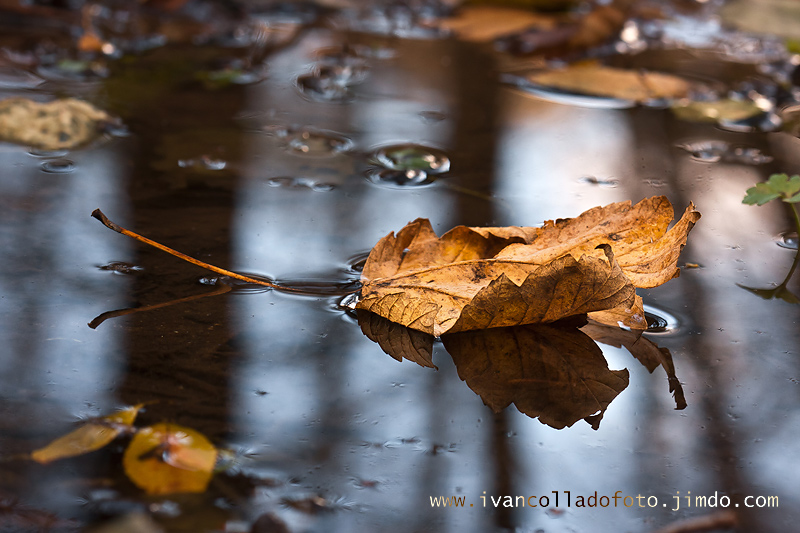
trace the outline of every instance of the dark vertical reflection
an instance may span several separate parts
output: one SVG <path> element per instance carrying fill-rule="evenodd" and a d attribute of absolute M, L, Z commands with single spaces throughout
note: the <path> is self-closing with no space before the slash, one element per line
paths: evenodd
<path fill-rule="evenodd" d="M 122 63 L 108 87 L 108 98 L 120 111 L 139 141 L 139 151 L 133 159 L 134 170 L 129 188 L 130 202 L 128 218 L 118 221 L 143 235 L 224 268 L 229 266 L 230 221 L 233 209 L 233 190 L 237 182 L 236 164 L 241 158 L 242 134 L 232 118 L 243 106 L 243 91 L 237 86 L 223 88 L 215 96 L 188 77 L 196 67 L 203 49 L 165 49 Z M 132 403 L 159 399 L 149 409 L 143 420 L 151 422 L 167 421 L 194 427 L 216 441 L 228 431 L 231 336 L 227 297 L 218 296 L 118 318 L 99 327 L 123 327 L 127 335 L 127 372 L 116 388 L 124 401 Z M 210 292 L 215 288 L 199 284 L 198 279 L 210 273 L 138 243 L 135 262 L 145 270 L 135 278 L 130 304 L 133 308 Z M 227 161 L 225 169 L 211 169 L 207 162 Z"/>

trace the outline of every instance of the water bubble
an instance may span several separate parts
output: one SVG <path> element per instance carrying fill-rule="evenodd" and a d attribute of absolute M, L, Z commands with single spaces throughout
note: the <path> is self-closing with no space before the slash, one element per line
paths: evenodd
<path fill-rule="evenodd" d="M 708 163 L 713 163 L 720 162 L 758 165 L 768 163 L 772 161 L 774 157 L 763 154 L 760 149 L 751 147 L 741 146 L 736 146 L 724 141 L 712 140 L 681 144 L 678 147 L 688 152 L 692 158 L 698 161 Z"/>
<path fill-rule="evenodd" d="M 668 312 L 652 306 L 644 305 L 645 316 L 648 326 L 645 333 L 664 334 L 674 333 L 678 328 L 679 324 L 677 318 Z"/>
<path fill-rule="evenodd" d="M 450 160 L 442 151 L 422 145 L 410 144 L 402 144 L 384 147 L 378 150 L 372 155 L 372 162 L 388 170 L 401 171 L 422 171 L 428 174 L 440 174 L 448 172 L 450 168 Z"/>
<path fill-rule="evenodd" d="M 206 155 L 203 155 L 196 159 L 185 159 L 179 160 L 177 164 L 181 168 L 186 168 L 203 169 L 215 171 L 225 169 L 227 166 L 227 161 Z"/>
<path fill-rule="evenodd" d="M 66 159 L 50 159 L 42 162 L 40 167 L 42 171 L 49 173 L 60 174 L 70 173 L 74 171 L 76 167 L 73 161 Z"/>
<path fill-rule="evenodd" d="M 335 186 L 329 183 L 320 182 L 307 178 L 279 177 L 269 179 L 267 183 L 271 186 L 292 189 L 298 189 L 307 188 L 317 192 L 327 192 L 333 190 Z"/>
<path fill-rule="evenodd" d="M 142 271 L 145 269 L 143 267 L 135 265 L 131 263 L 119 261 L 114 261 L 103 265 L 98 265 L 97 268 L 101 270 L 113 272 L 119 274 L 134 274 Z"/>
<path fill-rule="evenodd" d="M 313 157 L 327 157 L 350 151 L 353 147 L 353 141 L 343 136 L 333 132 L 321 130 L 308 129 L 287 130 L 284 139 L 286 143 L 286 148 L 291 152 Z"/>
<path fill-rule="evenodd" d="M 367 178 L 373 183 L 381 185 L 386 185 L 403 187 L 410 186 L 419 186 L 431 184 L 436 179 L 423 170 L 410 170 L 402 171 L 398 170 L 376 169 L 369 169 L 366 174 Z"/>
<path fill-rule="evenodd" d="M 792 232 L 786 232 L 780 235 L 777 244 L 782 247 L 787 249 L 796 250 L 798 249 L 798 236 L 797 232 L 790 231 Z"/>
<path fill-rule="evenodd" d="M 347 103 L 353 100 L 354 95 L 348 85 L 343 83 L 335 77 L 328 77 L 322 76 L 317 73 L 299 76 L 296 81 L 297 88 L 303 95 L 312 100 L 316 101 L 334 103 Z"/>

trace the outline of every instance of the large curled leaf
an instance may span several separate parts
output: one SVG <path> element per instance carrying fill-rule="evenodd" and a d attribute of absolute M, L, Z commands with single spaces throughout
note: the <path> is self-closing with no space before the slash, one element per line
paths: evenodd
<path fill-rule="evenodd" d="M 79 428 L 55 440 L 46 446 L 31 453 L 31 458 L 38 463 L 44 464 L 61 459 L 85 454 L 99 449 L 107 445 L 119 435 L 130 428 L 143 404 L 139 404 L 121 410 L 113 414 L 90 421 Z"/>
<path fill-rule="evenodd" d="M 193 493 L 204 492 L 212 476 L 217 457 L 217 450 L 204 435 L 192 429 L 173 424 L 161 423 L 138 431 L 130 443 L 123 456 L 123 466 L 126 474 L 133 483 L 150 494 Z"/>
<path fill-rule="evenodd" d="M 459 226 L 438 238 L 427 219 L 417 219 L 395 234 L 391 233 L 375 245 L 362 272 L 362 292 L 357 307 L 380 315 L 394 322 L 437 336 L 450 332 L 556 321 L 569 316 L 601 311 L 612 317 L 611 324 L 621 321 L 628 327 L 646 328 L 640 302 L 634 291 L 635 287 L 655 287 L 678 275 L 677 260 L 688 233 L 700 215 L 691 204 L 672 229 L 666 230 L 673 217 L 672 207 L 666 197 L 653 197 L 632 206 L 629 201 L 591 209 L 576 218 L 545 222 L 543 227 L 470 228 Z"/>

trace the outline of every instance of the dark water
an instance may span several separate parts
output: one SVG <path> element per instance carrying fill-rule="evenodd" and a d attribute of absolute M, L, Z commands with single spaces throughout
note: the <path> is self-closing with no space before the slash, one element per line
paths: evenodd
<path fill-rule="evenodd" d="M 738 532 L 791 532 L 800 517 L 798 478 L 800 371 L 797 305 L 758 298 L 735 284 L 767 288 L 782 281 L 795 252 L 777 245 L 793 225 L 782 205 L 747 206 L 740 203 L 746 189 L 775 171 L 797 172 L 799 139 L 784 133 L 730 133 L 710 124 L 679 122 L 665 109 L 578 107 L 543 101 L 500 82 L 494 58 L 486 48 L 448 40 L 404 40 L 314 28 L 268 57 L 264 81 L 212 90 L 156 67 L 175 57 L 192 62 L 192 47 L 161 48 L 113 66 L 107 80 L 44 83 L 39 92 L 78 94 L 122 117 L 130 133 L 66 154 L 33 154 L 13 144 L 0 144 L 0 240 L 4 256 L 0 279 L 0 455 L 0 531 L 74 531 L 140 511 L 169 531 L 274 531 L 254 522 L 268 512 L 294 531 L 444 531 L 645 532 L 722 509 L 676 506 L 674 495 L 725 495 L 738 504 Z M 680 212 L 691 201 L 703 212 L 680 262 L 698 264 L 660 288 L 640 291 L 646 305 L 665 320 L 649 339 L 671 351 L 688 407 L 677 411 L 663 368 L 650 372 L 624 349 L 600 345 L 611 369 L 629 369 L 629 386 L 610 404 L 596 430 L 582 420 L 558 431 L 510 406 L 495 413 L 468 387 L 442 343 L 433 345 L 433 368 L 393 360 L 361 332 L 355 317 L 338 304 L 358 276 L 357 262 L 381 237 L 418 217 L 427 217 L 440 234 L 455 225 L 529 225 L 578 214 L 592 206 L 665 194 Z M 139 402 L 150 402 L 138 423 L 173 422 L 199 430 L 236 457 L 202 495 L 146 496 L 121 473 L 122 441 L 96 453 L 43 466 L 18 457 L 75 428 L 79 421 Z M 209 273 L 114 233 L 88 216 L 96 207 L 124 226 L 216 265 L 305 286 L 310 296 L 244 288 L 107 320 L 92 330 L 86 324 L 106 311 L 147 306 L 217 292 Z M 297 80 L 345 42 L 384 51 L 365 59 L 347 102 L 305 94 Z M 373 154 L 385 146 L 421 145 L 448 156 L 451 169 L 432 180 L 375 180 Z M 710 141 L 750 147 L 774 158 L 771 162 L 704 161 L 680 146 Z M 576 497 L 644 495 L 630 507 L 576 507 Z M 491 496 L 550 496 L 549 507 L 493 507 Z M 778 508 L 744 509 L 745 496 L 778 496 Z M 432 508 L 430 497 L 463 495 L 468 508 Z"/>

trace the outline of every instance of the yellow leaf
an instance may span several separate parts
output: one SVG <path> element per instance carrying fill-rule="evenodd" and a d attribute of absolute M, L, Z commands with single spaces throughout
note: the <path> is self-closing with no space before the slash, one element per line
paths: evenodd
<path fill-rule="evenodd" d="M 193 493 L 204 492 L 212 476 L 217 457 L 217 450 L 204 435 L 192 429 L 173 424 L 161 423 L 138 430 L 124 454 L 123 465 L 126 474 L 133 483 L 150 494 L 166 494 L 186 492 Z"/>
<path fill-rule="evenodd" d="M 97 450 L 105 446 L 124 431 L 130 428 L 143 404 L 139 404 L 119 411 L 113 414 L 94 420 L 71 432 L 57 439 L 46 446 L 31 453 L 31 457 L 34 461 L 44 464 L 61 459 L 80 455 Z"/>
<path fill-rule="evenodd" d="M 677 224 L 667 232 L 673 217 L 672 207 L 665 197 L 653 197 L 633 206 L 628 201 L 590 209 L 577 218 L 546 222 L 543 227 L 470 228 L 459 226 L 438 238 L 426 219 L 417 219 L 397 233 L 384 237 L 372 250 L 362 273 L 362 289 L 357 308 L 373 312 L 399 324 L 436 336 L 460 331 L 557 321 L 565 317 L 594 312 L 605 312 L 592 318 L 602 322 L 644 329 L 646 325 L 634 287 L 655 287 L 678 275 L 677 260 L 689 232 L 700 215 L 691 204 Z"/>

